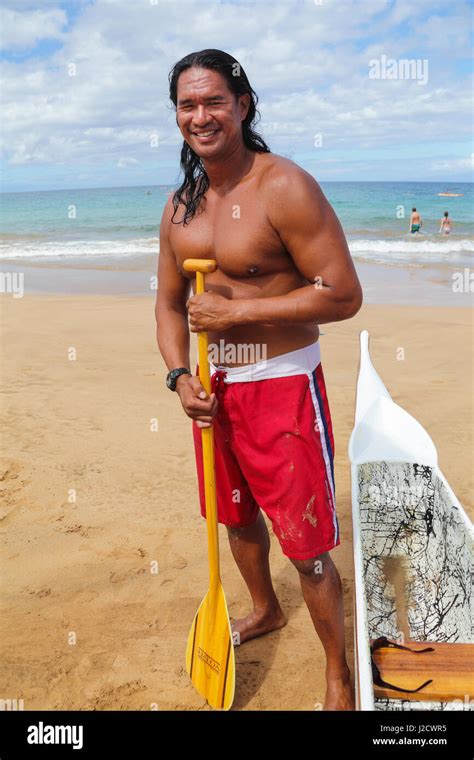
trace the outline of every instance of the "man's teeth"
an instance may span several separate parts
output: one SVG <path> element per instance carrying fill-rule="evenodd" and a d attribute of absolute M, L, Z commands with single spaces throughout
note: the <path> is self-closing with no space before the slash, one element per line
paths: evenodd
<path fill-rule="evenodd" d="M 216 130 L 211 130 L 211 131 L 195 133 L 198 136 L 204 136 L 202 137 L 209 136 L 218 131 Z"/>

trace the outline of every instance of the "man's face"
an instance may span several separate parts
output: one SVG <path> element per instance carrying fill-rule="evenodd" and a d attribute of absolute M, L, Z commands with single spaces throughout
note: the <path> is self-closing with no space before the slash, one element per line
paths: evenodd
<path fill-rule="evenodd" d="M 241 123 L 247 114 L 250 96 L 246 94 L 237 98 L 228 87 L 225 78 L 219 73 L 213 70 L 201 68 L 191 68 L 186 70 L 179 76 L 177 90 L 177 122 L 183 137 L 197 155 L 204 159 L 218 158 L 226 153 L 229 148 L 242 140 L 241 134 L 242 130 Z"/>

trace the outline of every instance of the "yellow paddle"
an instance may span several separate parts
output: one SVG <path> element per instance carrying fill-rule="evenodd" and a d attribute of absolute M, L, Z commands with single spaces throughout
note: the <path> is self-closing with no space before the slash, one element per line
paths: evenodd
<path fill-rule="evenodd" d="M 220 577 L 217 510 L 216 496 L 213 427 L 201 429 L 202 436 L 209 566 L 210 576 L 210 586 L 195 616 L 188 638 L 186 653 L 186 667 L 195 688 L 207 701 L 211 707 L 227 711 L 233 703 L 235 684 L 235 661 L 231 626 L 228 613 L 226 600 Z M 204 273 L 214 272 L 217 268 L 217 261 L 210 259 L 187 259 L 182 266 L 187 271 L 196 273 L 196 294 L 204 293 Z M 201 383 L 207 393 L 211 394 L 211 384 L 208 357 L 208 337 L 206 332 L 198 332 L 199 374 Z"/>

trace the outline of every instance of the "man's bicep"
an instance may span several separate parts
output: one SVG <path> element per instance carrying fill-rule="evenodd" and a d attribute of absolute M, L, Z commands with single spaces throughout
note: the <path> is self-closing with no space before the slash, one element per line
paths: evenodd
<path fill-rule="evenodd" d="M 291 178 L 286 195 L 286 202 L 276 202 L 273 206 L 271 221 L 300 273 L 310 282 L 314 282 L 316 278 L 321 278 L 324 284 L 332 286 L 347 269 L 354 269 L 342 227 L 333 209 L 325 197 L 317 182 L 304 171 Z M 284 182 L 279 189 L 283 190 Z"/>

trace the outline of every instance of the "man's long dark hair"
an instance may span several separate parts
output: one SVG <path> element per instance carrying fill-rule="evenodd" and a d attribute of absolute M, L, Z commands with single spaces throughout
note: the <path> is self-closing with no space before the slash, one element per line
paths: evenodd
<path fill-rule="evenodd" d="M 229 88 L 236 97 L 247 93 L 251 94 L 248 112 L 242 123 L 242 137 L 247 148 L 256 152 L 271 152 L 261 136 L 253 129 L 259 117 L 257 109 L 258 98 L 249 81 L 242 67 L 237 60 L 227 53 L 216 49 L 207 49 L 189 54 L 175 64 L 169 74 L 169 90 L 170 98 L 176 109 L 177 103 L 177 92 L 178 78 L 182 72 L 192 67 L 198 67 L 215 70 L 225 78 Z M 173 210 L 172 223 L 181 202 L 186 209 L 183 219 L 179 222 L 173 222 L 186 224 L 193 218 L 209 185 L 209 180 L 200 157 L 194 152 L 187 142 L 183 140 L 183 146 L 181 152 L 181 168 L 184 174 L 184 180 L 173 196 Z"/>

